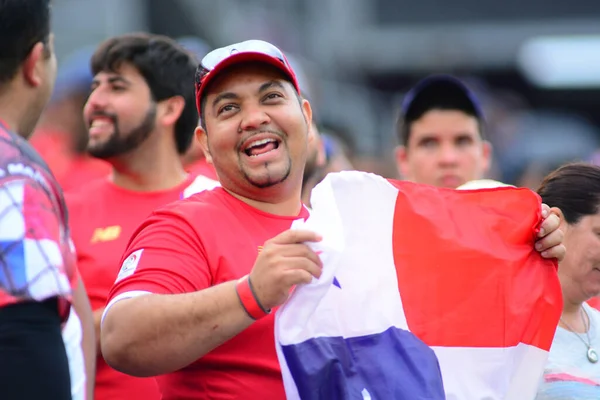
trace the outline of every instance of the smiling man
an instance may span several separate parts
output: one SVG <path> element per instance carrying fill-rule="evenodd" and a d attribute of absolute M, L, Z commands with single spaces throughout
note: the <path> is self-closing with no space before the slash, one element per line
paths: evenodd
<path fill-rule="evenodd" d="M 113 288 L 102 326 L 104 356 L 109 364 L 126 373 L 141 376 L 162 375 L 157 377 L 164 399 L 254 398 L 285 399 L 273 334 L 274 316 L 271 310 L 283 303 L 294 285 L 308 282 L 321 271 L 320 259 L 304 242 L 320 240 L 315 233 L 289 230 L 293 221 L 309 215 L 300 197 L 312 113 L 309 103 L 301 97 L 294 73 L 283 54 L 272 45 L 261 41 L 248 41 L 213 51 L 204 58 L 197 72 L 197 101 L 202 123 L 196 132 L 207 158 L 214 166 L 222 186 L 196 195 L 156 211 L 134 235 L 124 259 L 136 254 L 136 267 Z"/>
<path fill-rule="evenodd" d="M 289 229 L 295 220 L 307 218 L 308 213 L 301 200 L 303 173 L 308 153 L 312 112 L 309 102 L 301 97 L 295 74 L 281 51 L 269 43 L 253 40 L 217 49 L 205 56 L 197 72 L 196 94 L 202 125 L 196 131 L 208 159 L 216 168 L 222 187 L 200 193 L 157 210 L 135 232 L 123 257 L 123 268 L 129 271 L 117 280 L 104 313 L 101 332 L 103 354 L 109 365 L 131 375 L 156 376 L 164 399 L 286 399 L 274 341 L 274 309 L 284 303 L 295 285 L 310 282 L 321 275 L 322 265 L 319 256 L 305 243 L 321 241 L 314 232 Z M 555 216 L 546 226 L 549 233 L 559 225 Z M 550 234 L 544 243 L 556 242 L 556 234 Z"/>
<path fill-rule="evenodd" d="M 93 80 L 90 95 L 82 111 L 89 130 L 89 154 L 106 161 L 112 166 L 112 174 L 68 193 L 67 202 L 70 212 L 72 233 L 77 253 L 78 264 L 92 304 L 99 339 L 100 320 L 109 292 L 119 273 L 120 257 L 135 229 L 154 209 L 179 199 L 195 180 L 185 172 L 180 157 L 190 146 L 197 123 L 197 113 L 195 107 L 194 79 L 197 63 L 194 57 L 172 40 L 163 36 L 143 34 L 129 34 L 108 39 L 97 48 L 91 60 Z M 98 340 L 98 351 L 96 385 L 96 399 L 156 399 L 160 396 L 154 379 L 139 379 L 116 372 L 104 362 Z M 129 268 L 124 268 L 121 274 L 126 274 Z"/>

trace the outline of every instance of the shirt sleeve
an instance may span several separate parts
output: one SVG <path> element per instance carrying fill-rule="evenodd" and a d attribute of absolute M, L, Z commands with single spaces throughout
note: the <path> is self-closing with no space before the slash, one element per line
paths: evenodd
<path fill-rule="evenodd" d="M 0 260 L 2 267 L 0 271 L 0 288 L 8 295 L 13 297 L 41 301 L 51 297 L 60 296 L 70 298 L 71 292 L 71 279 L 76 277 L 74 256 L 69 243 L 68 231 L 58 202 L 46 188 L 34 179 L 20 177 L 5 179 L 0 185 Z"/>
<path fill-rule="evenodd" d="M 115 283 L 109 295 L 105 312 L 116 302 L 123 299 L 151 293 L 156 294 L 175 294 L 191 292 L 201 290 L 210 286 L 212 279 L 204 247 L 195 231 L 184 217 L 171 211 L 155 211 L 134 233 L 122 258 L 120 270 Z"/>

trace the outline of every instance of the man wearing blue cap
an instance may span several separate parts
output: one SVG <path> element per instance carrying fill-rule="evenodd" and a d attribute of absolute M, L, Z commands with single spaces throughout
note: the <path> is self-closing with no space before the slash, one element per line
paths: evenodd
<path fill-rule="evenodd" d="M 456 188 L 470 181 L 481 179 L 490 167 L 492 151 L 491 144 L 485 139 L 484 121 L 481 109 L 474 95 L 460 80 L 448 75 L 433 75 L 419 82 L 407 95 L 403 104 L 397 128 L 400 144 L 396 151 L 396 160 L 399 171 L 403 178 L 414 182 L 449 188 Z"/>

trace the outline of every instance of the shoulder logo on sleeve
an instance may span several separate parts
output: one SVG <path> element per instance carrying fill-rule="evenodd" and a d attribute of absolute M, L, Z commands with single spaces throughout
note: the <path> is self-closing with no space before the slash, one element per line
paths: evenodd
<path fill-rule="evenodd" d="M 117 277 L 116 282 L 117 282 L 131 275 L 135 272 L 144 249 L 140 249 L 130 254 L 125 260 L 122 265 Z"/>

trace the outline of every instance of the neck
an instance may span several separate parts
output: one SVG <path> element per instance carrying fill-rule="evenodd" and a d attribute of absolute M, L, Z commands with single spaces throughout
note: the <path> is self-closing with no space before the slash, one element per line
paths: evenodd
<path fill-rule="evenodd" d="M 112 175 L 111 179 L 115 185 L 133 191 L 156 191 L 167 190 L 177 186 L 187 179 L 187 175 L 181 163 L 180 158 L 175 149 L 173 144 L 159 144 L 150 149 L 142 145 L 138 149 L 110 161 L 113 167 Z"/>
<path fill-rule="evenodd" d="M 13 132 L 17 133 L 22 136 L 29 132 L 23 132 L 24 130 L 23 124 L 22 122 L 25 118 L 25 107 L 20 107 L 16 105 L 22 104 L 18 98 L 9 98 L 9 96 L 0 96 L 0 120 L 4 121 Z"/>
<path fill-rule="evenodd" d="M 582 305 L 585 299 L 581 299 L 581 296 L 576 289 L 577 285 L 573 284 L 568 278 L 559 274 L 561 281 L 561 286 L 563 294 L 563 308 L 560 325 L 569 330 L 574 330 L 577 332 L 582 333 L 586 331 L 586 327 L 582 318 Z"/>
<path fill-rule="evenodd" d="M 276 197 L 269 197 L 269 202 L 242 196 L 224 187 L 225 190 L 235 197 L 255 208 L 264 212 L 280 216 L 297 216 L 303 207 L 300 195 L 300 190 L 294 191 L 293 195 L 282 197 L 284 196 Z"/>
<path fill-rule="evenodd" d="M 563 300 L 563 310 L 562 314 L 563 318 L 577 318 L 579 317 L 581 312 L 582 304 L 581 302 L 569 302 L 565 297 Z"/>

